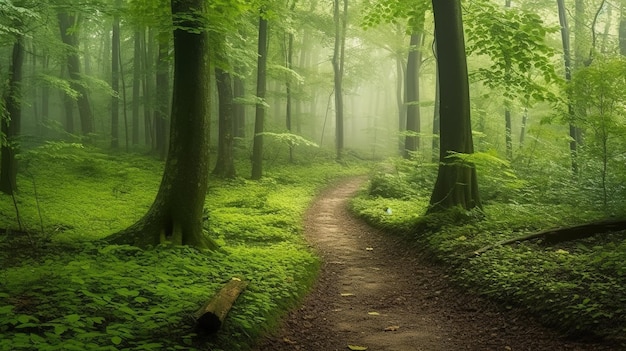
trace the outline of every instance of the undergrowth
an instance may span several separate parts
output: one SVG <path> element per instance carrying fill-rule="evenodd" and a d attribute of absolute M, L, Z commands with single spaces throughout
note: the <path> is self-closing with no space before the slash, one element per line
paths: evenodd
<path fill-rule="evenodd" d="M 242 178 L 226 181 L 211 178 L 205 209 L 205 230 L 222 246 L 219 252 L 204 252 L 186 247 L 158 247 L 147 251 L 128 246 L 106 245 L 98 240 L 132 223 L 143 215 L 155 196 L 161 176 L 162 163 L 140 155 L 111 155 L 96 149 L 87 149 L 74 145 L 57 145 L 27 156 L 32 158 L 19 178 L 20 190 L 16 198 L 22 229 L 18 228 L 17 216 L 11 197 L 0 196 L 0 227 L 10 229 L 0 235 L 0 350 L 247 350 L 258 336 L 273 327 L 288 308 L 293 307 L 310 287 L 318 271 L 319 261 L 302 239 L 302 216 L 311 199 L 321 187 L 338 177 L 366 172 L 364 166 L 345 167 L 329 161 L 323 163 L 273 166 L 261 181 L 255 182 Z M 199 338 L 194 328 L 193 314 L 233 276 L 249 281 L 249 285 L 232 309 L 221 331 L 210 338 Z"/>
<path fill-rule="evenodd" d="M 373 174 L 368 186 L 351 203 L 352 210 L 371 224 L 402 236 L 420 252 L 450 269 L 452 278 L 463 288 L 498 301 L 504 306 L 522 307 L 536 315 L 545 323 L 573 337 L 596 336 L 625 341 L 626 326 L 626 240 L 623 233 L 597 235 L 591 238 L 550 246 L 537 242 L 524 242 L 508 246 L 497 247 L 478 257 L 472 256 L 472 252 L 487 245 L 526 234 L 550 228 L 580 224 L 609 217 L 623 212 L 624 204 L 617 201 L 610 209 L 593 202 L 591 194 L 594 190 L 569 180 L 565 168 L 551 168 L 549 177 L 539 166 L 534 173 L 526 167 L 522 173 L 504 162 L 490 163 L 489 156 L 484 163 L 477 162 L 480 189 L 484 204 L 483 211 L 464 211 L 460 209 L 424 216 L 429 200 L 429 193 L 415 191 L 417 184 L 411 179 L 420 179 L 424 188 L 431 189 L 436 175 L 430 167 L 407 161 L 395 161 L 394 167 L 381 169 Z"/>

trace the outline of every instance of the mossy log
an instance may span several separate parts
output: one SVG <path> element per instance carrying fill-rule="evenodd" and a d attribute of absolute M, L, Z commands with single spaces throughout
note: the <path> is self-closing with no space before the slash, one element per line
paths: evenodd
<path fill-rule="evenodd" d="M 238 278 L 234 278 L 229 282 L 223 286 L 217 294 L 201 308 L 195 313 L 197 332 L 205 334 L 209 334 L 217 332 L 221 327 L 228 313 L 238 297 L 247 286 L 248 283 Z"/>
<path fill-rule="evenodd" d="M 568 227 L 555 228 L 533 233 L 510 239 L 505 240 L 491 245 L 486 246 L 475 251 L 470 255 L 473 257 L 479 256 L 488 251 L 497 247 L 530 240 L 541 239 L 543 244 L 552 245 L 563 242 L 582 239 L 593 236 L 597 234 L 626 230 L 626 219 L 620 219 L 618 220 L 606 220 Z"/>

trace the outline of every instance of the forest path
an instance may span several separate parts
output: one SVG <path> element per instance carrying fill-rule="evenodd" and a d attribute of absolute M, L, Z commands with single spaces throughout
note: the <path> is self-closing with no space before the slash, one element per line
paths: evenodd
<path fill-rule="evenodd" d="M 365 347 L 370 351 L 468 350 L 611 350 L 601 345 L 576 343 L 564 340 L 556 333 L 546 329 L 514 310 L 504 311 L 474 296 L 468 296 L 450 283 L 448 277 L 438 268 L 427 262 L 400 242 L 374 229 L 351 215 L 346 204 L 364 182 L 366 178 L 350 178 L 334 185 L 319 195 L 305 216 L 305 231 L 307 239 L 324 261 L 318 282 L 300 307 L 287 316 L 280 330 L 259 342 L 256 351 L 319 351 L 350 350 L 349 345 Z"/>

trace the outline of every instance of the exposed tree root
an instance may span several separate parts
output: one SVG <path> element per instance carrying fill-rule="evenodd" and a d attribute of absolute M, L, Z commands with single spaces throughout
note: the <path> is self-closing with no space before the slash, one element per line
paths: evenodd
<path fill-rule="evenodd" d="M 488 251 L 497 247 L 530 240 L 541 239 L 543 244 L 550 245 L 589 237 L 602 233 L 626 230 L 626 219 L 620 219 L 618 220 L 608 220 L 595 222 L 569 227 L 555 228 L 533 233 L 499 242 L 479 249 L 472 252 L 471 257 L 479 256 Z"/>

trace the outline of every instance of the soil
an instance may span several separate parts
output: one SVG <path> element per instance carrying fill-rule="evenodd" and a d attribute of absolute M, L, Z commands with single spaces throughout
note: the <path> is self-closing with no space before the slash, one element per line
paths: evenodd
<path fill-rule="evenodd" d="M 305 216 L 305 231 L 307 239 L 322 258 L 323 264 L 318 281 L 301 306 L 286 316 L 281 329 L 261 340 L 255 350 L 260 351 L 317 351 L 350 350 L 350 345 L 364 347 L 371 351 L 466 350 L 618 350 L 615 346 L 599 343 L 568 340 L 556 332 L 544 327 L 521 311 L 503 308 L 464 291 L 453 285 L 442 269 L 429 262 L 397 239 L 372 228 L 350 214 L 346 204 L 364 182 L 365 178 L 351 178 L 334 185 L 319 196 Z"/>

